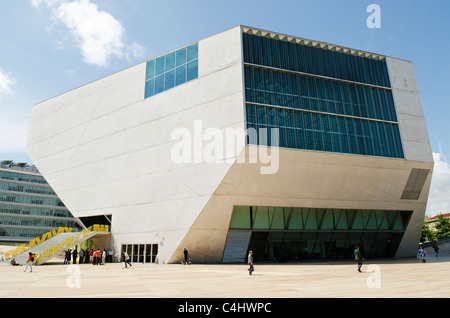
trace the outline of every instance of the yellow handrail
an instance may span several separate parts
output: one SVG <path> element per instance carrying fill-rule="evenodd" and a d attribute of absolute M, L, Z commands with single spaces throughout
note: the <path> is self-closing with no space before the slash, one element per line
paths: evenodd
<path fill-rule="evenodd" d="M 109 232 L 109 226 L 96 224 L 80 232 L 75 232 L 75 234 L 67 238 L 59 244 L 58 243 L 40 253 L 38 253 L 34 256 L 35 260 L 35 264 L 39 259 L 45 259 L 60 251 L 67 246 L 67 247 L 79 240 L 81 238 L 89 235 L 92 231 L 97 232 Z M 27 246 L 23 244 L 11 251 L 5 253 L 4 260 L 7 260 L 14 256 L 23 252 L 30 248 L 42 243 L 43 242 L 52 237 L 65 232 L 70 234 L 73 228 L 61 227 L 57 231 L 53 230 L 44 234 L 41 238 L 36 238 L 30 241 Z"/>

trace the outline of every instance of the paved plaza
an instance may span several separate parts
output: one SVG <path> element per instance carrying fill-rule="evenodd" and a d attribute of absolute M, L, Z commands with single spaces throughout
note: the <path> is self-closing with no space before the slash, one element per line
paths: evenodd
<path fill-rule="evenodd" d="M 450 256 L 444 252 L 437 258 L 434 252 L 429 250 L 426 263 L 422 263 L 418 258 L 381 260 L 365 260 L 362 273 L 357 272 L 356 264 L 350 261 L 336 262 L 270 264 L 255 264 L 254 275 L 249 277 L 246 264 L 238 265 L 203 265 L 195 264 L 191 265 L 173 264 L 169 265 L 143 264 L 134 264 L 132 268 L 124 269 L 123 263 L 116 263 L 101 265 L 63 265 L 62 261 L 56 260 L 45 265 L 33 267 L 33 272 L 24 272 L 25 266 L 12 267 L 5 264 L 0 264 L 0 298 L 132 298 L 362 298 L 450 298 Z"/>

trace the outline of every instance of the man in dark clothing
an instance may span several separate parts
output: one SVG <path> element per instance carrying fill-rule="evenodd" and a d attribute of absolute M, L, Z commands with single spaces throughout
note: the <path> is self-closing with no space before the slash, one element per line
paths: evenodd
<path fill-rule="evenodd" d="M 253 270 L 254 272 L 253 257 L 253 252 L 251 251 L 249 251 L 248 258 L 249 271 L 249 275 L 252 275 Z"/>
<path fill-rule="evenodd" d="M 65 253 L 64 265 L 65 264 L 70 264 L 71 254 L 70 250 L 68 249 Z"/>
<path fill-rule="evenodd" d="M 434 247 L 433 245 L 433 248 L 436 254 L 436 257 L 438 257 L 439 252 L 439 248 L 436 244 Z"/>
<path fill-rule="evenodd" d="M 76 264 L 77 262 L 78 253 L 76 247 L 73 251 L 72 258 L 73 256 L 73 260 L 72 264 Z"/>
<path fill-rule="evenodd" d="M 359 246 L 356 246 L 354 252 L 355 261 L 357 262 L 358 266 L 358 271 L 361 272 L 362 262 L 362 260 L 364 260 L 361 255 L 360 248 Z"/>
<path fill-rule="evenodd" d="M 79 264 L 83 264 L 84 259 L 84 255 L 85 253 L 83 247 L 80 251 L 79 256 Z"/>
<path fill-rule="evenodd" d="M 189 264 L 188 263 L 188 251 L 185 247 L 183 253 L 184 253 L 184 257 L 185 265 Z"/>

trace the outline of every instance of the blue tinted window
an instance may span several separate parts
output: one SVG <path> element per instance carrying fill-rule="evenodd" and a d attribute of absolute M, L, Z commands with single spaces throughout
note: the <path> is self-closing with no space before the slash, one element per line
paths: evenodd
<path fill-rule="evenodd" d="M 198 78 L 198 43 L 189 46 L 148 61 L 146 65 L 145 99 L 149 97 L 191 80 Z"/>
<path fill-rule="evenodd" d="M 165 85 L 164 90 L 167 90 L 175 86 L 175 70 L 174 70 L 167 72 L 165 75 Z"/>
<path fill-rule="evenodd" d="M 163 91 L 164 91 L 164 75 L 159 75 L 161 76 L 156 77 L 155 82 L 155 94 L 157 94 Z"/>
<path fill-rule="evenodd" d="M 164 73 L 165 69 L 165 56 L 163 56 L 156 59 L 156 68 L 155 75 L 157 76 Z"/>
<path fill-rule="evenodd" d="M 178 85 L 182 84 L 186 82 L 186 65 L 182 65 L 182 66 L 176 68 L 176 85 Z"/>
<path fill-rule="evenodd" d="M 393 125 L 392 129 L 393 131 L 394 137 L 396 144 L 397 154 L 399 158 L 403 158 L 404 156 L 401 141 L 399 129 L 398 125 Z"/>
<path fill-rule="evenodd" d="M 188 47 L 187 48 L 187 62 L 189 62 L 193 60 L 198 58 L 198 43 L 194 43 L 196 44 L 191 45 Z"/>
<path fill-rule="evenodd" d="M 175 52 L 173 52 L 166 55 L 166 61 L 165 70 L 166 72 L 172 70 L 174 67 L 175 69 Z"/>
<path fill-rule="evenodd" d="M 153 95 L 154 95 L 154 79 L 150 79 L 152 80 L 147 81 L 145 87 L 145 98 L 147 98 Z"/>
<path fill-rule="evenodd" d="M 269 125 L 280 129 L 279 146 L 283 147 L 321 151 L 331 151 L 344 153 L 404 158 L 400 139 L 391 88 L 363 84 L 364 80 L 373 75 L 363 74 L 372 63 L 375 71 L 382 67 L 383 63 L 368 62 L 366 57 L 357 57 L 351 54 L 339 53 L 340 59 L 332 58 L 336 52 L 318 53 L 319 47 L 306 47 L 304 52 L 294 57 L 289 56 L 293 49 L 274 39 L 260 37 L 261 43 L 255 40 L 251 45 L 244 43 L 244 55 L 247 60 L 260 65 L 257 67 L 244 62 L 244 81 L 246 102 L 256 103 L 266 108 L 267 115 L 272 108 L 278 111 L 277 123 Z M 287 109 L 294 109 L 294 118 L 302 118 L 299 128 L 282 125 L 283 115 L 277 110 L 282 107 L 287 115 L 291 112 Z M 299 68 L 303 62 L 302 55 L 304 60 L 309 56 L 314 57 L 303 66 L 312 74 L 302 74 L 308 71 L 294 72 L 289 70 L 287 59 Z M 320 60 L 324 63 L 346 63 L 346 67 L 339 70 L 330 64 L 315 68 Z M 334 78 L 316 76 L 314 72 L 333 73 Z M 353 77 L 361 82 L 341 81 L 342 76 Z M 265 127 L 264 123 L 258 122 L 259 127 Z M 265 65 L 285 69 L 277 70 Z M 250 55 L 262 55 L 258 57 Z M 261 47 L 263 52 L 258 51 Z"/>
<path fill-rule="evenodd" d="M 198 60 L 195 60 L 187 64 L 187 81 L 189 81 L 198 77 Z"/>
<path fill-rule="evenodd" d="M 277 36 L 270 38 L 270 35 L 262 36 L 247 33 L 243 33 L 244 62 L 289 70 L 298 72 L 302 72 L 369 84 L 386 87 L 390 87 L 389 78 L 385 59 L 375 59 L 370 55 L 363 54 L 359 55 L 355 55 L 349 52 L 337 51 L 333 46 L 327 45 L 323 48 L 318 45 L 314 46 L 310 41 L 307 45 L 303 40 L 299 44 L 294 41 L 286 42 L 287 37 Z"/>
<path fill-rule="evenodd" d="M 148 62 L 146 68 L 146 80 L 152 79 L 155 75 L 155 60 L 152 60 Z"/>
<path fill-rule="evenodd" d="M 186 48 L 182 48 L 184 49 L 177 50 L 176 53 L 176 66 L 179 66 L 186 63 Z"/>

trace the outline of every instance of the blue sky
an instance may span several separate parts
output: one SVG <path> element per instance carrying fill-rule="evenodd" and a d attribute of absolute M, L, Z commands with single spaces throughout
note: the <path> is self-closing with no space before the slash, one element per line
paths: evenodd
<path fill-rule="evenodd" d="M 335 44 L 413 61 L 435 161 L 435 168 L 427 214 L 433 215 L 439 212 L 450 212 L 450 168 L 446 158 L 450 151 L 449 98 L 450 84 L 448 55 L 450 51 L 450 1 L 394 0 L 280 0 L 276 1 L 220 0 L 0 0 L 0 159 L 10 159 L 20 162 L 31 162 L 24 151 L 31 107 L 35 104 L 138 63 L 237 25 L 243 25 Z M 370 14 L 366 10 L 370 4 L 377 4 L 381 10 L 381 28 L 368 28 L 366 21 Z"/>

